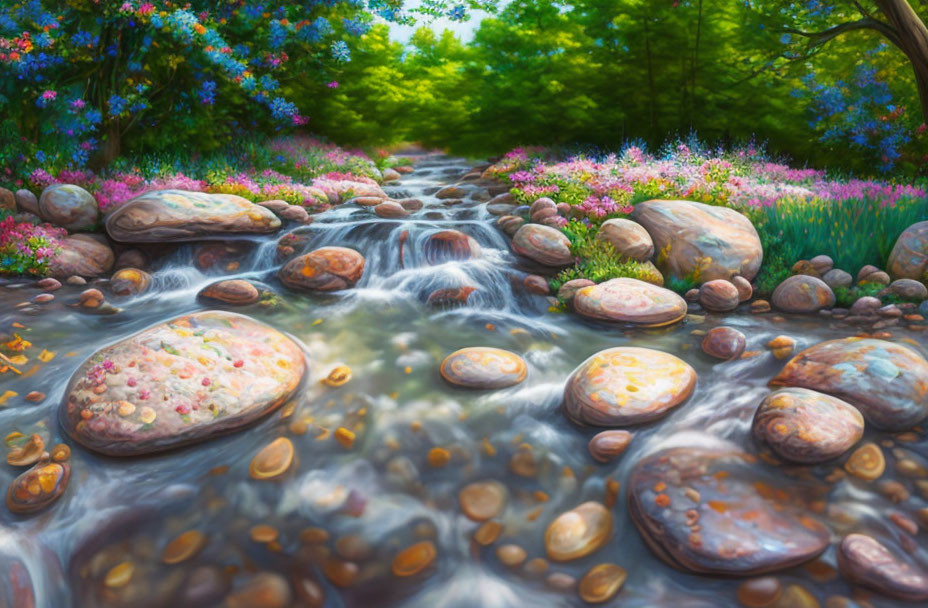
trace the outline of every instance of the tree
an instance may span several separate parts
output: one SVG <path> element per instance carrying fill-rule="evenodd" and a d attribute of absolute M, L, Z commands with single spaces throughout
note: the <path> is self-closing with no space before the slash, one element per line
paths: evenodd
<path fill-rule="evenodd" d="M 795 42 L 780 55 L 790 60 L 804 60 L 819 52 L 830 42 L 848 33 L 864 31 L 875 32 L 887 40 L 904 54 L 910 63 L 914 74 L 923 119 L 928 123 L 928 29 L 922 19 L 907 0 L 807 0 L 800 2 L 756 2 L 757 7 L 771 26 L 769 30 L 783 36 L 783 41 L 790 42 L 795 35 Z"/>

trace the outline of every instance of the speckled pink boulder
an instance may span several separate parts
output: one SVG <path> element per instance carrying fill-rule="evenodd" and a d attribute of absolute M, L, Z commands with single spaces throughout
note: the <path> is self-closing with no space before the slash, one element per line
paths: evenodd
<path fill-rule="evenodd" d="M 658 326 L 670 324 L 682 320 L 687 312 L 687 306 L 682 297 L 670 290 L 640 280 L 628 278 L 617 278 L 595 285 L 582 288 L 577 291 L 573 299 L 574 309 L 580 314 L 590 318 L 648 326 Z"/>
<path fill-rule="evenodd" d="M 116 456 L 136 455 L 162 451 L 240 429 L 283 404 L 295 391 L 305 371 L 304 353 L 293 340 L 272 328 L 248 317 L 226 312 L 206 311 L 180 317 L 152 327 L 98 351 L 80 366 L 72 377 L 59 412 L 62 426 L 74 440 L 95 451 Z"/>

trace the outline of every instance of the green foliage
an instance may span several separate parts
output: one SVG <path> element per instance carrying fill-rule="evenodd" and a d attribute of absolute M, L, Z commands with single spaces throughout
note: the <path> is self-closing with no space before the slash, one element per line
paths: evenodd
<path fill-rule="evenodd" d="M 769 247 L 765 245 L 765 266 L 768 265 L 768 252 L 781 253 L 784 260 L 790 263 L 822 254 L 829 255 L 835 262 L 835 266 L 852 273 L 868 263 L 883 269 L 897 237 L 909 226 L 928 217 L 928 198 L 901 199 L 893 205 L 886 205 L 884 201 L 875 197 L 862 197 L 828 202 L 817 199 L 801 201 L 786 200 L 766 210 L 766 216 L 759 226 L 771 241 Z"/>
<path fill-rule="evenodd" d="M 610 243 L 596 238 L 596 228 L 577 221 L 572 221 L 562 230 L 571 242 L 570 251 L 578 260 L 576 264 L 558 273 L 549 283 L 554 293 L 565 283 L 573 279 L 584 278 L 600 283 L 615 278 L 627 277 L 655 283 L 656 278 L 653 266 L 625 258 L 618 253 Z"/>
<path fill-rule="evenodd" d="M 838 287 L 833 290 L 836 297 L 836 306 L 844 308 L 850 308 L 856 300 L 866 296 L 880 297 L 876 295 L 885 288 L 885 285 L 870 283 L 863 283 L 859 285 L 850 287 Z M 899 300 L 889 296 L 884 296 L 880 298 L 886 303 Z"/>

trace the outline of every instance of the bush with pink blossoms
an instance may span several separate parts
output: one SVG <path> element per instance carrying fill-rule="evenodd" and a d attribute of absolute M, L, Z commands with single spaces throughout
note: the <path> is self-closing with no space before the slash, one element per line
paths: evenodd
<path fill-rule="evenodd" d="M 13 216 L 0 213 L 0 275 L 24 275 L 43 276 L 47 273 L 49 261 L 60 251 L 60 239 L 66 236 L 66 231 L 47 224 L 40 225 L 18 221 Z"/>

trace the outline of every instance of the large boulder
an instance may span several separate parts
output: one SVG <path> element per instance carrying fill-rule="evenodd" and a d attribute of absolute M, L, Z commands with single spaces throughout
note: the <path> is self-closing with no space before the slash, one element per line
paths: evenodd
<path fill-rule="evenodd" d="M 573 305 L 576 312 L 589 318 L 648 326 L 658 326 L 667 325 L 682 320 L 688 311 L 685 300 L 676 293 L 665 288 L 632 278 L 616 278 L 603 283 L 582 288 L 577 291 L 573 300 Z"/>
<path fill-rule="evenodd" d="M 72 377 L 59 412 L 62 425 L 71 437 L 86 447 L 105 454 L 119 456 L 146 454 L 197 442 L 239 429 L 279 407 L 294 393 L 305 372 L 303 351 L 294 341 L 271 327 L 245 316 L 219 311 L 207 311 L 184 316 L 156 325 L 97 352 L 81 365 Z"/>
<path fill-rule="evenodd" d="M 106 221 L 106 230 L 115 241 L 141 243 L 171 241 L 190 241 L 224 237 L 240 234 L 269 233 L 280 229 L 281 221 L 271 210 L 254 204 L 239 196 L 227 194 L 211 194 L 179 190 L 160 190 L 146 193 L 132 199 L 109 216 Z"/>
<path fill-rule="evenodd" d="M 798 499 L 796 489 L 783 487 L 765 476 L 752 456 L 731 448 L 694 447 L 671 448 L 656 453 L 638 463 L 628 478 L 628 510 L 637 529 L 653 552 L 669 565 L 690 572 L 731 576 L 750 576 L 785 569 L 813 559 L 829 546 L 830 531 Z"/>
<path fill-rule="evenodd" d="M 925 278 L 925 274 L 928 269 L 928 220 L 913 224 L 904 230 L 897 240 L 888 258 L 887 269 L 893 279 L 907 278 L 921 281 Z"/>
<path fill-rule="evenodd" d="M 662 272 L 680 278 L 691 276 L 698 271 L 698 280 L 702 282 L 715 279 L 728 279 L 737 274 L 750 280 L 755 277 L 761 265 L 763 253 L 759 237 L 752 223 L 743 215 L 733 209 L 680 200 L 652 200 L 636 204 L 630 217 L 644 227 L 652 238 Z"/>
<path fill-rule="evenodd" d="M 561 231 L 551 227 L 538 224 L 527 224 L 520 227 L 515 233 L 512 240 L 512 248 L 516 253 L 546 266 L 557 267 L 566 266 L 573 263 L 574 259 L 570 251 L 570 241 Z"/>
<path fill-rule="evenodd" d="M 78 186 L 69 184 L 54 184 L 44 189 L 38 201 L 38 207 L 39 215 L 48 222 L 65 228 L 69 230 L 85 230 L 91 228 L 96 222 L 99 216 L 99 209 L 96 201 L 92 195 L 84 189 Z"/>
<path fill-rule="evenodd" d="M 795 275 L 786 279 L 776 287 L 770 299 L 774 307 L 785 312 L 796 313 L 814 313 L 825 308 L 830 308 L 835 305 L 836 297 L 833 291 L 825 282 L 818 278 L 806 275 Z"/>
<path fill-rule="evenodd" d="M 654 244 L 650 235 L 640 224 L 624 218 L 614 218 L 603 222 L 597 233 L 597 239 L 610 243 L 619 255 L 638 261 L 645 261 L 650 259 L 654 252 Z"/>
<path fill-rule="evenodd" d="M 19 189 L 14 194 L 16 205 L 20 211 L 30 213 L 34 215 L 39 216 L 38 200 L 35 194 L 28 190 L 24 189 Z"/>
<path fill-rule="evenodd" d="M 860 534 L 850 534 L 843 539 L 839 545 L 836 553 L 839 570 L 846 579 L 855 584 L 867 587 L 887 596 L 911 602 L 928 602 L 928 574 L 921 567 L 910 565 L 902 556 L 871 536 Z"/>
<path fill-rule="evenodd" d="M 60 250 L 51 259 L 48 267 L 50 276 L 58 278 L 67 278 L 72 276 L 97 277 L 108 273 L 112 270 L 115 260 L 113 250 L 102 240 L 89 235 L 77 234 L 66 237 L 60 241 Z"/>
<path fill-rule="evenodd" d="M 16 201 L 14 193 L 6 188 L 0 187 L 0 210 L 16 211 Z"/>
<path fill-rule="evenodd" d="M 278 276 L 285 285 L 293 289 L 321 291 L 334 291 L 351 287 L 361 278 L 365 263 L 364 257 L 358 252 L 352 249 L 343 247 L 322 247 L 311 252 L 292 259 L 279 270 Z"/>
<path fill-rule="evenodd" d="M 695 388 L 697 374 L 687 363 L 670 354 L 646 348 L 630 347 L 615 347 L 598 352 L 582 363 L 568 378 L 564 391 L 564 409 L 568 417 L 576 423 L 598 426 L 624 426 L 640 424 L 660 418 L 689 397 Z"/>
<path fill-rule="evenodd" d="M 876 339 L 847 338 L 823 342 L 802 351 L 790 360 L 779 374 L 771 381 L 771 385 L 802 387 L 835 396 L 857 407 L 868 422 L 882 429 L 896 431 L 909 429 L 928 417 L 928 361 L 915 351 L 903 345 Z"/>

